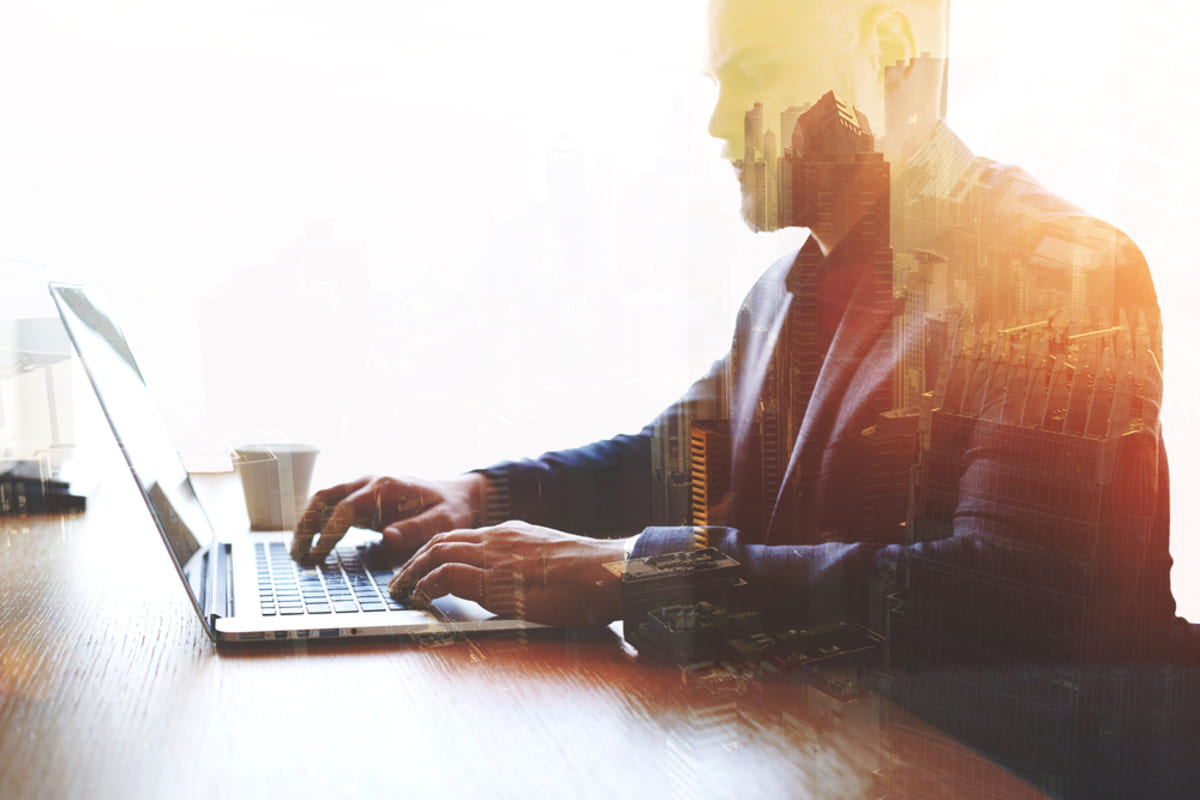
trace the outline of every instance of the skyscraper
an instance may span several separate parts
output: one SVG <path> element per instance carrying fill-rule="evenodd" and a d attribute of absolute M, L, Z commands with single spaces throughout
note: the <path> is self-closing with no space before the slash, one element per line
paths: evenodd
<path fill-rule="evenodd" d="M 1008 519 L 1020 535 L 993 547 L 986 560 L 931 558 L 918 549 L 908 556 L 904 611 L 891 628 L 893 653 L 904 663 L 939 663 L 949 660 L 983 660 L 994 663 L 1032 657 L 1075 660 L 1107 655 L 1117 638 L 1125 645 L 1151 633 L 1107 625 L 1117 604 L 1127 618 L 1144 602 L 1136 581 L 1124 568 L 1150 537 L 1152 499 L 1119 487 L 1137 486 L 1121 475 L 1153 473 L 1157 463 L 1157 407 L 1144 398 L 1157 396 L 1158 367 L 1149 325 L 1143 317 L 1136 324 L 1069 336 L 1046 324 L 964 337 L 953 352 L 932 413 L 929 442 L 921 458 L 909 543 L 950 539 L 957 519 L 975 502 L 962 485 L 975 459 L 1007 459 L 1004 482 L 987 486 L 988 512 Z"/>
<path fill-rule="evenodd" d="M 750 206 L 745 212 L 745 217 L 756 230 L 769 230 L 776 227 L 768 217 L 768 200 L 769 176 L 774 172 L 773 155 L 774 145 L 773 135 L 764 130 L 763 105 L 756 102 L 752 108 L 744 114 L 744 145 L 741 169 L 741 180 L 743 184 L 743 195 Z M 768 141 L 768 136 L 772 152 L 769 157 L 765 150 Z"/>
<path fill-rule="evenodd" d="M 774 165 L 774 169 L 778 176 L 777 185 L 777 202 L 778 212 L 777 223 L 779 227 L 785 227 L 793 217 L 792 207 L 791 170 L 785 164 L 785 160 L 791 151 L 793 134 L 798 116 L 811 107 L 811 103 L 800 106 L 790 106 L 780 114 L 780 133 L 779 146 L 782 152 Z"/>

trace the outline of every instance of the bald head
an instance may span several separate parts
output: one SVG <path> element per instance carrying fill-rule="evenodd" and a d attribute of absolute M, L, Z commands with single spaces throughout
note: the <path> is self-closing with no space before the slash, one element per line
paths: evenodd
<path fill-rule="evenodd" d="M 708 68 L 721 90 L 708 127 L 711 135 L 725 142 L 725 157 L 734 162 L 745 154 L 746 111 L 761 103 L 763 131 L 771 131 L 775 140 L 785 146 L 790 141 L 787 132 L 780 130 L 780 116 L 786 109 L 813 103 L 830 90 L 865 115 L 875 135 L 885 134 L 883 113 L 886 67 L 907 62 L 923 53 L 944 58 L 947 46 L 948 0 L 710 0 L 708 20 L 709 26 Z M 929 89 L 941 93 L 941 85 Z"/>

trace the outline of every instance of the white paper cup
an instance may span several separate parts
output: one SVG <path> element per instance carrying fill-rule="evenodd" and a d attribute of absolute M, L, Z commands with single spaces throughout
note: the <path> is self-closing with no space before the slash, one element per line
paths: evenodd
<path fill-rule="evenodd" d="M 313 469 L 319 449 L 311 445 L 288 443 L 246 444 L 234 449 L 234 462 L 242 482 L 251 530 L 293 530 L 307 502 Z"/>

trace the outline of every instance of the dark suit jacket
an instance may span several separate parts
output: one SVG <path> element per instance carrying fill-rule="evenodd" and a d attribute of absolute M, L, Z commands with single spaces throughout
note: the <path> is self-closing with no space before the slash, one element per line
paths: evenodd
<path fill-rule="evenodd" d="M 972 157 L 944 127 L 892 189 L 892 240 L 899 264 L 908 253 L 973 263 L 970 280 L 947 278 L 944 308 L 905 312 L 906 293 L 866 260 L 835 251 L 823 259 L 813 242 L 770 267 L 745 298 L 730 353 L 663 415 L 640 432 L 487 469 L 499 492 L 491 517 L 517 518 L 577 533 L 610 536 L 639 533 L 634 557 L 678 551 L 707 542 L 745 565 L 748 604 L 792 626 L 847 620 L 887 631 L 898 652 L 920 661 L 943 658 L 1075 658 L 1145 656 L 1165 638 L 1175 610 L 1169 587 L 1167 466 L 1158 419 L 1160 350 L 1158 306 L 1144 258 L 1125 236 L 1046 192 L 1023 172 Z M 715 407 L 724 410 L 732 443 L 725 465 L 730 483 L 719 526 L 652 525 L 652 442 L 657 432 L 686 427 Z M 1024 319 L 1048 319 L 1028 310 L 1053 292 L 1091 307 L 1051 318 L 1083 317 L 1055 334 L 1047 352 L 1023 352 L 1013 341 Z M 1089 348 L 1090 335 L 1139 351 L 1137 377 L 1112 378 L 1107 394 L 1097 389 L 1115 369 Z M 919 402 L 896 420 L 880 414 L 902 407 L 898 362 L 915 354 L 925 361 Z M 762 467 L 767 416 L 780 404 L 784 442 L 780 476 L 772 478 Z M 1086 361 L 1096 373 L 1070 393 L 1060 381 Z M 817 357 L 789 357 L 787 341 L 803 341 Z M 900 431 L 885 448 L 878 445 L 888 424 Z M 1118 431 L 1096 421 L 1123 413 Z M 1041 397 L 1036 420 L 1029 410 L 1031 396 Z M 953 207 L 957 220 L 935 219 Z"/>

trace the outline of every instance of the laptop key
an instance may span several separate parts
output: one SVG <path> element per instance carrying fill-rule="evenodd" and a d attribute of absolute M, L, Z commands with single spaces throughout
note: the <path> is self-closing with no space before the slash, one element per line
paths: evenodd
<path fill-rule="evenodd" d="M 312 604 L 307 606 L 308 613 L 313 614 L 327 614 L 332 613 L 329 604 Z"/>

